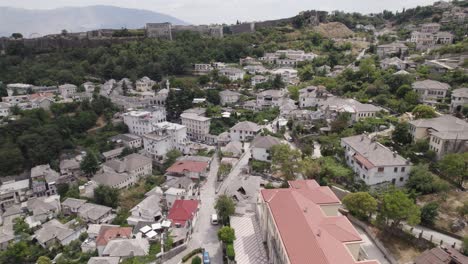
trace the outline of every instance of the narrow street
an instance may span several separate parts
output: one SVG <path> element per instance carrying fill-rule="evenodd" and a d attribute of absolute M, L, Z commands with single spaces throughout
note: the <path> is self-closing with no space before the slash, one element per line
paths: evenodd
<path fill-rule="evenodd" d="M 244 153 L 228 175 L 217 189 L 217 193 L 220 194 L 224 194 L 228 187 L 231 182 L 236 181 L 236 177 L 241 174 L 242 174 L 242 169 L 248 165 L 249 160 L 251 156 L 250 147 L 250 143 L 246 142 L 244 144 Z"/>

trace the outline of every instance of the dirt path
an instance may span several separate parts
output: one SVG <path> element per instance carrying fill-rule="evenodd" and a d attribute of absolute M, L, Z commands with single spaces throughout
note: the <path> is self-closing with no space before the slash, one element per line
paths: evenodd
<path fill-rule="evenodd" d="M 87 133 L 93 133 L 97 130 L 106 126 L 107 124 L 107 123 L 103 115 L 100 115 L 96 123 L 96 126 L 88 130 Z"/>

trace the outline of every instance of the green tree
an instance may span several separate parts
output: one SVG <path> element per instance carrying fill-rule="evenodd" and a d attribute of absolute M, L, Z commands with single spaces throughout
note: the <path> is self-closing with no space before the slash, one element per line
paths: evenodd
<path fill-rule="evenodd" d="M 100 185 L 94 189 L 94 202 L 98 204 L 115 208 L 118 206 L 119 199 L 119 190 L 108 186 L 102 185 Z"/>
<path fill-rule="evenodd" d="M 395 128 L 392 134 L 392 140 L 396 142 L 403 145 L 409 144 L 412 142 L 412 138 L 410 133 L 409 130 L 409 124 L 406 122 L 401 122 L 397 124 L 396 123 Z"/>
<path fill-rule="evenodd" d="M 24 234 L 28 235 L 32 234 L 32 231 L 29 226 L 25 221 L 23 217 L 20 217 L 13 220 L 14 224 L 13 226 L 14 234 L 17 235 L 24 235 Z"/>
<path fill-rule="evenodd" d="M 46 256 L 40 256 L 37 261 L 37 264 L 52 264 L 52 262 L 50 258 Z"/>
<path fill-rule="evenodd" d="M 426 194 L 443 191 L 450 189 L 448 183 L 442 180 L 436 175 L 430 172 L 427 165 L 423 164 L 419 164 L 414 166 L 413 166 L 410 173 L 409 178 L 406 184 L 406 187 L 419 193 Z"/>
<path fill-rule="evenodd" d="M 462 251 L 463 251 L 462 253 L 467 256 L 468 256 L 468 236 L 464 236 L 466 237 L 463 237 L 462 246 Z"/>
<path fill-rule="evenodd" d="M 454 182 L 459 186 L 463 188 L 464 181 L 468 179 L 468 152 L 460 154 L 448 154 L 443 157 L 443 159 L 438 162 L 440 169 L 441 173 L 445 178 Z"/>
<path fill-rule="evenodd" d="M 288 144 L 279 144 L 273 146 L 270 151 L 272 159 L 272 163 L 277 171 L 281 172 L 282 175 L 285 180 L 292 180 L 296 178 L 296 173 L 300 172 L 301 168 L 299 162 L 300 162 L 301 154 L 299 150 L 292 149 Z"/>
<path fill-rule="evenodd" d="M 23 38 L 23 35 L 20 33 L 12 33 L 11 37 L 15 39 L 19 39 Z"/>
<path fill-rule="evenodd" d="M 438 204 L 434 202 L 432 202 L 425 205 L 421 208 L 421 223 L 427 226 L 433 226 L 434 223 L 437 218 L 438 214 Z"/>
<path fill-rule="evenodd" d="M 192 258 L 191 264 L 202 264 L 202 261 L 200 257 L 198 256 L 194 256 L 196 257 Z"/>
<path fill-rule="evenodd" d="M 229 224 L 229 220 L 231 215 L 235 214 L 235 206 L 234 202 L 232 198 L 226 195 L 222 195 L 217 198 L 215 206 L 216 211 L 221 223 L 225 225 Z"/>
<path fill-rule="evenodd" d="M 277 74 L 273 80 L 272 84 L 272 88 L 277 89 L 283 88 L 285 85 L 285 84 L 282 79 L 281 76 L 282 75 Z"/>
<path fill-rule="evenodd" d="M 358 192 L 356 193 L 351 193 L 345 196 L 342 201 L 351 214 L 361 219 L 365 219 L 377 210 L 377 203 L 376 199 L 366 192 Z"/>
<path fill-rule="evenodd" d="M 233 243 L 233 241 L 236 239 L 235 234 L 235 230 L 232 228 L 228 226 L 225 226 L 218 230 L 218 236 L 219 240 L 226 244 Z"/>
<path fill-rule="evenodd" d="M 94 151 L 88 150 L 85 157 L 84 158 L 81 162 L 80 165 L 80 169 L 87 175 L 94 175 L 99 169 L 99 162 L 97 156 Z"/>
<path fill-rule="evenodd" d="M 409 225 L 417 225 L 420 221 L 420 210 L 418 206 L 411 200 L 407 194 L 400 190 L 393 188 L 386 192 L 383 196 L 381 202 L 381 206 L 379 212 L 378 218 L 388 224 L 394 227 L 398 226 L 402 221 L 406 221 Z"/>
<path fill-rule="evenodd" d="M 431 106 L 425 105 L 418 105 L 413 109 L 412 114 L 414 115 L 416 119 L 425 118 L 432 118 L 437 116 L 437 115 L 435 111 Z"/>
<path fill-rule="evenodd" d="M 174 164 L 177 159 L 178 158 L 182 156 L 182 154 L 179 150 L 175 149 L 171 149 L 166 155 L 166 161 L 164 163 L 164 168 L 168 168 L 173 164 Z"/>

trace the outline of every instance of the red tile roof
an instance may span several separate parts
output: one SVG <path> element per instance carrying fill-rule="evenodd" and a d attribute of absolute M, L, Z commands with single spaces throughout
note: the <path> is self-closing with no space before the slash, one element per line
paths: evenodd
<path fill-rule="evenodd" d="M 105 246 L 110 240 L 120 238 L 126 238 L 130 239 L 132 236 L 132 228 L 130 227 L 113 227 L 106 226 L 102 227 L 96 239 L 96 245 L 99 246 Z"/>
<path fill-rule="evenodd" d="M 196 212 L 198 208 L 198 201 L 194 200 L 176 200 L 173 205 L 169 212 L 168 217 L 169 220 L 171 220 L 173 225 L 178 224 L 184 226 L 187 221 L 192 220 L 192 219 Z"/>
<path fill-rule="evenodd" d="M 361 155 L 356 153 L 354 156 L 355 159 L 368 169 L 371 169 L 375 167 L 374 164 L 371 163 L 368 159 Z"/>
<path fill-rule="evenodd" d="M 322 210 L 320 204 L 324 205 L 339 204 L 339 200 L 328 187 L 321 187 L 313 180 L 307 181 L 295 181 L 289 182 L 291 188 L 287 189 L 267 189 L 261 191 L 263 199 L 267 204 L 271 212 L 285 248 L 291 264 L 301 264 L 305 263 L 324 264 L 353 264 L 358 263 L 375 264 L 379 262 L 371 261 L 359 262 L 355 260 L 344 243 L 361 242 L 361 237 L 349 221 L 343 216 L 326 216 Z"/>
<path fill-rule="evenodd" d="M 185 161 L 178 161 L 171 166 L 166 170 L 166 172 L 179 173 L 183 173 L 184 171 L 193 172 L 202 172 L 207 169 L 208 165 L 209 166 L 207 162 L 203 162 L 195 161 L 183 160 Z"/>

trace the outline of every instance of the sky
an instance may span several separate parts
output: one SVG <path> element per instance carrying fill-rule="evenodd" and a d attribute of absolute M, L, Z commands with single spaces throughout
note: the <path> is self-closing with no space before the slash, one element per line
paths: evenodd
<path fill-rule="evenodd" d="M 233 23 L 237 21 L 257 21 L 282 18 L 294 16 L 301 11 L 314 9 L 318 10 L 331 11 L 336 10 L 352 12 L 353 11 L 364 13 L 380 12 L 385 9 L 395 11 L 420 5 L 427 5 L 432 4 L 434 0 L 320 0 L 213 0 L 18 0 L 14 1 L 10 0 L 0 0 L 0 6 L 5 6 L 32 9 L 48 9 L 69 6 L 110 5 L 122 7 L 144 9 L 154 11 L 171 15 L 190 23 L 197 24 L 224 23 Z"/>

